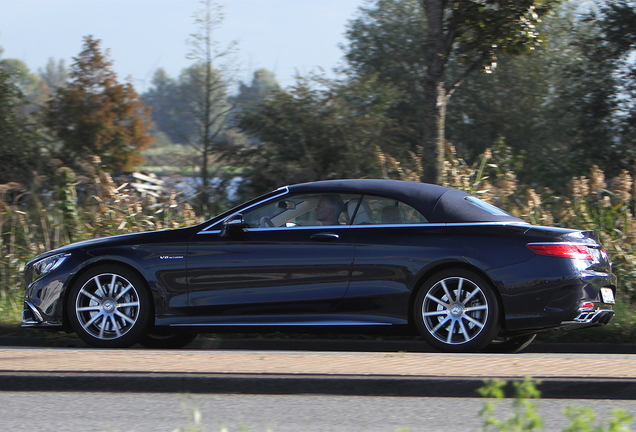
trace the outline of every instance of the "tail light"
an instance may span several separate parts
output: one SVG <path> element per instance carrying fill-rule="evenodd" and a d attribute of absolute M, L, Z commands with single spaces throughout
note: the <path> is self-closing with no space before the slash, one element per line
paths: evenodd
<path fill-rule="evenodd" d="M 591 251 L 589 246 L 572 243 L 531 243 L 526 246 L 539 255 L 547 256 L 568 258 L 572 259 L 591 260 L 592 256 Z"/>

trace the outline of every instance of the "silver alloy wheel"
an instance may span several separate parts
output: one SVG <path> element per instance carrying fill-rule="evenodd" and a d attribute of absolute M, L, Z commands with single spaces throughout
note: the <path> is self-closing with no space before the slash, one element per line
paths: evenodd
<path fill-rule="evenodd" d="M 103 273 L 90 278 L 81 288 L 76 298 L 75 305 L 76 318 L 84 331 L 93 337 L 102 340 L 112 340 L 120 338 L 128 332 L 135 324 L 139 318 L 141 304 L 137 290 L 129 281 L 120 275 L 111 273 Z"/>
<path fill-rule="evenodd" d="M 475 283 L 468 279 L 461 277 L 449 277 L 439 281 L 427 292 L 422 305 L 422 318 L 428 332 L 436 339 L 446 344 L 453 345 L 464 344 L 476 338 L 487 324 L 489 309 L 488 301 L 482 289 Z"/>

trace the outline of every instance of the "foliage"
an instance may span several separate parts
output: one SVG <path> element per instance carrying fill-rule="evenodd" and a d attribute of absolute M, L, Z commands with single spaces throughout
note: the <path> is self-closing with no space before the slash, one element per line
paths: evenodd
<path fill-rule="evenodd" d="M 388 134 L 399 144 L 392 147 L 383 146 L 383 150 L 399 160 L 406 160 L 411 152 L 419 152 L 424 135 L 422 120 L 424 116 L 424 98 L 422 84 L 422 72 L 427 64 L 424 57 L 426 46 L 426 23 L 417 0 L 381 0 L 360 8 L 359 17 L 349 22 L 346 33 L 349 44 L 343 47 L 347 64 L 345 71 L 352 80 L 359 80 L 365 77 L 375 77 L 380 82 L 387 83 L 400 92 L 400 98 L 387 111 L 387 115 L 394 123 Z M 382 87 L 377 87 L 376 92 L 380 92 Z"/>
<path fill-rule="evenodd" d="M 494 430 L 505 432 L 515 432 L 540 430 L 542 426 L 542 421 L 535 410 L 536 405 L 529 400 L 539 398 L 540 394 L 535 385 L 527 376 L 523 381 L 516 381 L 512 383 L 515 389 L 515 399 L 513 403 L 513 408 L 514 414 L 506 420 L 500 420 L 493 416 L 495 407 L 492 401 L 486 402 L 479 415 L 486 418 L 482 431 Z M 477 390 L 483 396 L 498 399 L 502 399 L 504 396 L 503 388 L 506 383 L 500 380 L 492 380 L 483 387 Z"/>
<path fill-rule="evenodd" d="M 632 0 L 608 0 L 603 8 L 600 21 L 603 29 L 602 39 L 608 49 L 607 55 L 614 60 L 615 67 L 614 74 L 618 82 L 617 97 L 618 114 L 617 118 L 619 131 L 618 136 L 623 147 L 630 146 L 630 161 L 623 161 L 623 168 L 633 163 L 634 155 L 633 145 L 636 141 L 636 65 L 633 60 L 636 52 L 636 3 Z"/>
<path fill-rule="evenodd" d="M 100 169 L 101 162 L 96 157 L 83 169 L 91 175 L 79 177 L 69 168 L 63 167 L 57 170 L 54 181 L 48 178 L 38 178 L 39 185 L 28 191 L 20 189 L 0 188 L 0 308 L 10 310 L 15 304 L 22 305 L 19 301 L 22 285 L 22 271 L 29 260 L 39 254 L 74 241 L 126 233 L 148 231 L 194 225 L 200 221 L 188 203 L 178 201 L 174 193 L 160 200 L 142 196 L 126 188 L 126 183 L 118 187 L 109 175 Z M 3 320 L 18 321 L 17 315 L 4 317 Z M 22 309 L 15 308 L 10 312 L 18 314 Z"/>
<path fill-rule="evenodd" d="M 448 101 L 445 134 L 467 161 L 472 161 L 502 136 L 516 155 L 523 155 L 526 161 L 516 173 L 520 180 L 533 186 L 548 186 L 562 194 L 569 179 L 586 173 L 594 163 L 613 177 L 633 165 L 636 128 L 633 105 L 636 81 L 629 79 L 631 69 L 613 54 L 623 43 L 609 36 L 632 31 L 627 20 L 617 21 L 620 14 L 581 15 L 581 2 L 571 1 L 548 16 L 544 16 L 533 31 L 540 34 L 530 52 L 521 56 L 503 55 L 497 48 L 497 67 L 487 74 L 471 74 L 469 64 L 479 58 L 476 51 L 466 58 L 459 50 L 449 54 L 445 71 L 446 92 L 456 90 Z M 348 76 L 359 77 L 374 73 L 400 91 L 402 98 L 386 113 L 396 124 L 390 134 L 399 136 L 400 147 L 382 149 L 404 164 L 413 152 L 418 153 L 424 171 L 435 154 L 423 147 L 427 127 L 434 127 L 435 122 L 425 121 L 426 97 L 423 69 L 428 65 L 425 49 L 429 30 L 424 15 L 418 14 L 419 4 L 414 0 L 383 0 L 369 3 L 349 25 L 347 31 L 348 44 L 344 47 Z M 636 9 L 624 10 L 624 2 L 616 1 L 623 16 L 629 17 Z M 626 43 L 629 49 L 621 48 L 620 53 L 632 53 L 632 43 Z M 481 59 L 491 60 L 484 45 Z M 464 2 L 474 8 L 478 2 Z"/>
<path fill-rule="evenodd" d="M 319 79 L 315 81 L 300 79 L 288 90 L 279 90 L 266 99 L 254 110 L 243 112 L 238 115 L 238 127 L 255 141 L 244 147 L 238 155 L 237 163 L 243 168 L 243 175 L 250 181 L 246 186 L 249 195 L 256 195 L 286 184 L 316 180 L 365 177 L 377 172 L 375 148 L 382 144 L 382 132 L 389 124 L 383 113 L 392 102 L 386 95 L 374 91 L 379 85 L 378 80 L 336 83 L 324 88 L 311 87 L 326 83 Z"/>
<path fill-rule="evenodd" d="M 142 162 L 140 151 L 149 145 L 151 138 L 146 131 L 150 123 L 150 111 L 139 99 L 131 83 L 121 84 L 117 82 L 116 75 L 111 69 L 112 64 L 100 49 L 100 41 L 89 36 L 84 39 L 84 49 L 74 60 L 70 74 L 70 82 L 64 87 L 58 87 L 53 96 L 48 102 L 44 122 L 55 134 L 60 141 L 60 145 L 55 155 L 71 167 L 77 167 L 89 156 L 98 155 L 102 160 L 106 168 L 111 171 L 130 170 Z"/>
<path fill-rule="evenodd" d="M 0 183 L 16 181 L 30 182 L 33 177 L 33 171 L 37 171 L 41 164 L 40 151 L 40 137 L 31 125 L 25 109 L 26 103 L 24 95 L 14 80 L 11 74 L 6 71 L 4 64 L 0 62 Z"/>
<path fill-rule="evenodd" d="M 38 73 L 41 79 L 45 81 L 49 89 L 54 89 L 65 86 L 68 80 L 68 73 L 65 62 L 64 60 L 60 60 L 56 63 L 53 58 L 49 58 L 46 67 L 43 69 L 39 69 Z"/>
<path fill-rule="evenodd" d="M 392 155 L 402 161 L 408 152 L 417 152 L 421 162 L 420 176 L 427 182 L 441 182 L 441 167 L 444 157 L 444 139 L 447 103 L 454 90 L 474 71 L 484 67 L 490 72 L 503 54 L 516 55 L 537 48 L 543 41 L 537 30 L 537 24 L 541 16 L 546 14 L 561 0 L 539 1 L 525 0 L 505 1 L 491 0 L 484 2 L 471 1 L 409 0 L 378 0 L 370 7 L 361 9 L 360 17 L 350 22 L 347 32 L 349 46 L 345 48 L 345 57 L 349 63 L 348 74 L 355 76 L 377 74 L 401 90 L 404 97 L 390 114 L 403 127 L 398 130 L 407 144 L 406 153 Z"/>
<path fill-rule="evenodd" d="M 243 82 L 239 82 L 239 87 L 237 95 L 231 99 L 237 110 L 242 111 L 253 109 L 260 103 L 276 91 L 280 90 L 280 86 L 276 80 L 275 75 L 267 69 L 261 68 L 254 72 L 251 84 L 249 86 Z"/>
<path fill-rule="evenodd" d="M 196 134 L 188 141 L 200 154 L 199 175 L 201 182 L 199 197 L 200 208 L 207 210 L 210 205 L 217 200 L 211 200 L 209 188 L 213 177 L 210 167 L 210 159 L 228 136 L 227 132 L 227 117 L 232 109 L 227 100 L 227 90 L 228 82 L 218 69 L 214 69 L 214 62 L 231 53 L 233 49 L 234 43 L 224 50 L 218 49 L 218 43 L 213 38 L 213 31 L 219 27 L 224 17 L 221 6 L 209 0 L 201 0 L 202 8 L 196 12 L 195 17 L 197 32 L 192 34 L 189 43 L 192 49 L 187 57 L 196 61 L 191 67 L 183 71 L 181 75 L 183 99 L 188 101 L 187 106 L 190 119 L 194 122 Z"/>
<path fill-rule="evenodd" d="M 226 180 L 217 181 L 222 175 L 221 170 L 216 161 L 223 147 L 237 138 L 237 134 L 230 130 L 228 119 L 233 108 L 228 99 L 228 90 L 229 80 L 216 62 L 234 52 L 234 42 L 222 51 L 213 37 L 213 33 L 221 24 L 224 17 L 222 7 L 210 0 L 202 0 L 200 9 L 194 15 L 197 30 L 188 41 L 191 49 L 187 57 L 195 61 L 191 66 L 182 70 L 177 80 L 170 78 L 162 68 L 156 72 L 152 82 L 153 87 L 142 96 L 153 109 L 153 118 L 157 123 L 158 129 L 163 132 L 174 142 L 190 146 L 196 154 L 196 173 L 200 180 L 197 208 L 203 211 L 215 213 L 221 209 L 217 204 L 223 197 L 223 191 Z"/>
<path fill-rule="evenodd" d="M 494 73 L 473 75 L 467 79 L 457 91 L 449 104 L 448 125 L 448 137 L 468 160 L 472 160 L 499 137 L 504 137 L 517 155 L 525 154 L 524 166 L 515 172 L 523 183 L 547 186 L 561 193 L 571 177 L 584 174 L 594 162 L 611 175 L 618 174 L 617 164 L 623 161 L 614 143 L 611 120 L 613 92 L 612 65 L 594 58 L 592 53 L 602 53 L 602 45 L 595 36 L 601 31 L 597 22 L 580 20 L 575 9 L 562 8 L 558 13 L 544 20 L 541 30 L 548 35 L 550 43 L 527 55 L 515 58 L 503 57 Z"/>
<path fill-rule="evenodd" d="M 186 108 L 186 101 L 181 100 L 178 81 L 173 78 L 170 78 L 163 68 L 159 68 L 154 73 L 150 88 L 141 96 L 143 101 L 151 108 L 151 118 L 157 129 L 166 134 L 169 139 L 174 143 L 179 143 L 183 144 L 187 142 L 189 136 L 193 136 L 195 132 L 192 128 L 192 124 L 187 120 L 188 112 Z"/>
<path fill-rule="evenodd" d="M 620 409 L 613 409 L 611 412 L 613 417 L 606 421 L 607 427 L 600 425 L 594 428 L 594 424 L 596 417 L 592 408 L 570 406 L 565 411 L 565 413 L 572 423 L 565 428 L 563 432 L 629 432 L 633 417 L 627 414 L 626 410 Z"/>
<path fill-rule="evenodd" d="M 535 409 L 536 405 L 530 400 L 540 398 L 540 393 L 536 386 L 539 382 L 534 381 L 527 376 L 521 381 L 514 381 L 512 384 L 515 390 L 513 406 L 513 414 L 505 420 L 500 420 L 494 416 L 495 406 L 493 400 L 488 400 L 478 414 L 486 419 L 481 430 L 485 432 L 490 431 L 510 432 L 533 431 L 541 430 L 543 423 Z M 595 415 L 592 409 L 583 407 L 569 406 L 564 412 L 570 420 L 570 424 L 564 428 L 562 432 L 627 432 L 631 430 L 630 426 L 633 418 L 621 409 L 612 409 L 612 417 L 606 421 L 607 427 L 602 424 L 594 428 Z M 499 380 L 488 380 L 482 388 L 478 389 L 478 393 L 485 397 L 500 401 L 505 397 L 504 388 L 507 382 Z"/>
<path fill-rule="evenodd" d="M 613 48 L 612 55 L 616 58 L 621 58 L 636 48 L 636 3 L 632 0 L 607 0 L 603 6 L 602 11 L 603 12 L 602 23 L 605 30 L 604 35 L 605 40 L 610 41 Z"/>
<path fill-rule="evenodd" d="M 42 82 L 37 74 L 32 73 L 24 62 L 18 59 L 5 59 L 0 60 L 0 64 L 8 73 L 12 75 L 14 83 L 18 86 L 25 96 L 28 101 L 33 104 L 38 104 L 43 102 L 47 96 L 48 90 L 45 83 Z"/>
<path fill-rule="evenodd" d="M 537 25 L 541 17 L 550 12 L 562 0 L 489 0 L 485 1 L 443 0 L 420 0 L 427 22 L 426 76 L 423 80 L 424 108 L 424 127 L 425 133 L 421 151 L 423 167 L 422 180 L 433 183 L 441 183 L 441 172 L 444 159 L 446 110 L 449 98 L 466 76 L 479 69 L 491 70 L 496 64 L 498 57 L 503 54 L 517 55 L 530 51 L 543 42 L 543 38 L 537 33 Z M 465 65 L 455 80 L 449 83 L 446 76 L 449 58 L 454 55 L 459 59 L 459 63 Z"/>

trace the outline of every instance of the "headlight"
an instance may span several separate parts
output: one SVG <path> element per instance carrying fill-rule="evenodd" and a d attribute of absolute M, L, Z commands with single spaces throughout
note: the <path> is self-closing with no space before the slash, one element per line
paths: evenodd
<path fill-rule="evenodd" d="M 34 263 L 33 266 L 35 279 L 39 278 L 45 274 L 50 272 L 60 266 L 66 259 L 71 254 L 58 254 L 43 259 Z"/>

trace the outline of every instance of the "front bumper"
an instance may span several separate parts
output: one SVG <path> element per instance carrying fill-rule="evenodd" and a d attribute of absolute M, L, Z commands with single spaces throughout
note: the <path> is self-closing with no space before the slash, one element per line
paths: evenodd
<path fill-rule="evenodd" d="M 22 314 L 22 320 L 23 322 L 21 327 L 26 328 L 58 329 L 60 329 L 63 327 L 62 323 L 55 321 L 45 321 L 43 317 L 38 308 L 34 306 L 31 302 L 25 300 L 24 304 L 24 308 Z"/>

